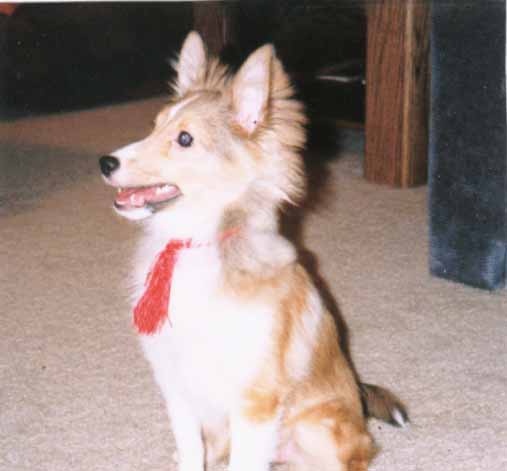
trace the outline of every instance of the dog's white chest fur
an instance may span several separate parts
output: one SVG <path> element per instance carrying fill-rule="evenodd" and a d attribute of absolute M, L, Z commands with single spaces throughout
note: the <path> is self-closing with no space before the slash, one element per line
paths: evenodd
<path fill-rule="evenodd" d="M 263 356 L 269 349 L 267 343 L 271 337 L 272 321 L 272 308 L 259 302 L 250 304 L 236 301 L 234 297 L 225 295 L 220 275 L 220 263 L 216 246 L 187 249 L 180 253 L 173 276 L 169 309 L 170 321 L 165 323 L 160 333 L 141 337 L 143 348 L 152 365 L 157 381 L 165 394 L 179 393 L 187 399 L 204 421 L 226 414 L 238 401 L 237 393 L 252 379 L 263 361 Z"/>

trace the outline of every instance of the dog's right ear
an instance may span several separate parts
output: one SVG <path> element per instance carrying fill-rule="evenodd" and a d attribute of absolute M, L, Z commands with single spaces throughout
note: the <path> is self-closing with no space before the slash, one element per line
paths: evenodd
<path fill-rule="evenodd" d="M 207 54 L 205 46 L 199 34 L 192 30 L 187 36 L 183 44 L 178 60 L 175 65 L 175 69 L 177 73 L 176 83 L 174 88 L 178 95 L 182 96 L 190 89 L 199 82 L 203 80 L 205 76 L 207 64 Z"/>

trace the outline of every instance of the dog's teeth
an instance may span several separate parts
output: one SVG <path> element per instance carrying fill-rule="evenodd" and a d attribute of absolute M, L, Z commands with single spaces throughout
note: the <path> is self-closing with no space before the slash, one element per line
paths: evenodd
<path fill-rule="evenodd" d="M 156 192 L 157 195 L 170 191 L 171 187 L 172 186 L 167 184 L 159 187 L 157 187 Z"/>

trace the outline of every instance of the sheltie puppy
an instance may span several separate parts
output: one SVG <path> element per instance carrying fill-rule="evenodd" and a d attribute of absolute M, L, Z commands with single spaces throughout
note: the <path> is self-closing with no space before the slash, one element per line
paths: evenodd
<path fill-rule="evenodd" d="M 117 189 L 114 205 L 116 212 L 129 219 L 142 220 L 145 229 L 134 260 L 135 291 L 134 320 L 144 352 L 166 401 L 177 446 L 180 471 L 202 471 L 207 464 L 229 457 L 230 471 L 264 471 L 274 462 L 287 462 L 296 470 L 366 471 L 373 452 L 372 439 L 365 424 L 367 415 L 373 415 L 400 426 L 408 420 L 402 405 L 385 389 L 359 383 L 340 346 L 337 328 L 290 242 L 279 233 L 279 209 L 286 203 L 298 203 L 306 192 L 301 152 L 305 142 L 306 120 L 302 104 L 293 97 L 293 88 L 271 44 L 254 51 L 234 75 L 215 58 L 210 58 L 198 33 L 190 32 L 177 59 L 173 98 L 158 114 L 150 135 L 99 159 L 104 180 Z"/>

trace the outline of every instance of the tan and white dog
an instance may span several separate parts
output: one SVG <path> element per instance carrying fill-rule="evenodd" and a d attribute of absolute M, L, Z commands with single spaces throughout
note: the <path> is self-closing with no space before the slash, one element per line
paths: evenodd
<path fill-rule="evenodd" d="M 294 99 L 291 84 L 271 44 L 254 51 L 234 76 L 214 58 L 209 58 L 200 36 L 194 31 L 187 36 L 175 66 L 177 74 L 172 101 L 158 113 L 153 130 L 146 138 L 99 159 L 105 182 L 117 188 L 115 210 L 124 217 L 143 221 L 145 236 L 140 240 L 135 261 L 135 302 L 146 294 L 146 277 L 171 239 L 189 241 L 178 251 L 163 320 L 152 330 L 141 330 L 140 340 L 167 404 L 178 449 L 180 471 L 202 471 L 206 464 L 230 456 L 230 471 L 268 471 L 271 462 L 284 461 L 301 470 L 366 471 L 373 452 L 372 441 L 365 424 L 365 406 L 370 414 L 402 426 L 407 415 L 395 398 L 384 389 L 359 383 L 339 346 L 339 336 L 334 321 L 299 261 L 294 246 L 278 233 L 279 208 L 285 203 L 298 202 L 304 194 L 305 182 L 300 152 L 305 143 L 305 117 L 302 105 Z"/>

